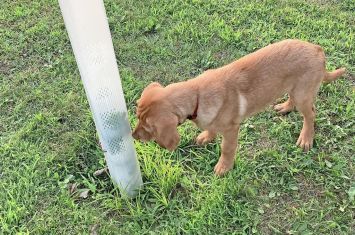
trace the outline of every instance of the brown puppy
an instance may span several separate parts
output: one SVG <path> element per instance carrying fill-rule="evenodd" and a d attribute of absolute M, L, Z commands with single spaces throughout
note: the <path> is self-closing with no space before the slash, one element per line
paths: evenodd
<path fill-rule="evenodd" d="M 258 112 L 277 99 L 288 93 L 289 97 L 287 101 L 274 107 L 279 113 L 286 113 L 291 111 L 295 108 L 302 113 L 304 120 L 303 127 L 296 144 L 306 151 L 313 146 L 315 111 L 314 104 L 315 98 L 321 83 L 333 81 L 344 73 L 346 69 L 339 69 L 333 72 L 326 72 L 325 67 L 325 54 L 320 46 L 297 40 L 286 40 L 272 44 L 223 67 L 207 71 L 195 78 L 190 80 L 173 84 L 163 87 L 158 83 L 153 83 L 146 87 L 138 101 L 137 115 L 139 122 L 133 133 L 133 138 L 145 141 L 154 140 L 161 146 L 173 151 L 178 145 L 180 138 L 176 127 L 187 119 L 191 119 L 199 127 L 204 130 L 196 139 L 198 144 L 204 144 L 213 140 L 219 132 L 222 136 L 222 152 L 219 160 L 213 171 L 218 175 L 222 175 L 233 167 L 237 144 L 237 140 L 240 123 L 249 116 Z"/>

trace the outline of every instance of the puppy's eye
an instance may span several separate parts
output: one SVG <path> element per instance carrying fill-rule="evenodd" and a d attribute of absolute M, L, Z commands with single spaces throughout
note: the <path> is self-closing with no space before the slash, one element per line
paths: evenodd
<path fill-rule="evenodd" d="M 145 127 L 147 126 L 142 126 L 143 129 L 147 132 L 149 132 L 149 128 Z"/>
<path fill-rule="evenodd" d="M 152 128 L 151 127 L 146 125 L 142 125 L 142 127 L 146 132 L 151 133 L 152 132 Z"/>

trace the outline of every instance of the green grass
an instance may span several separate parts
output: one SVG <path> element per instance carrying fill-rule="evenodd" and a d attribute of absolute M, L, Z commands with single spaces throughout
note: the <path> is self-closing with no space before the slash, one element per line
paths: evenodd
<path fill-rule="evenodd" d="M 135 102 L 143 88 L 153 80 L 166 84 L 192 78 L 206 69 L 221 66 L 270 43 L 287 38 L 297 38 L 320 44 L 324 49 L 328 59 L 327 66 L 329 70 L 344 66 L 349 70 L 345 78 L 321 87 L 317 102 L 316 134 L 314 147 L 307 155 L 294 146 L 303 121 L 298 113 L 278 117 L 270 108 L 243 123 L 239 140 L 240 146 L 234 170 L 222 179 L 212 174 L 220 152 L 219 140 L 205 147 L 197 147 L 193 141 L 199 131 L 188 122 L 179 128 L 182 138 L 179 148 L 171 154 L 152 143 L 136 145 L 145 185 L 139 196 L 132 200 L 123 199 L 107 175 L 93 176 L 95 171 L 105 166 L 92 119 L 57 1 L 3 0 L 0 10 L 0 234 L 69 234 L 88 233 L 94 230 L 101 234 L 329 234 L 355 234 L 354 136 L 355 104 L 354 80 L 355 68 L 355 4 L 353 0 L 282 0 L 250 1 L 244 0 L 216 1 L 132 1 L 105 0 L 110 26 L 132 124 L 136 121 L 134 116 Z M 83 199 L 78 196 L 80 191 L 90 189 L 89 198 Z M 69 193 L 68 186 L 77 183 L 78 192 Z"/>

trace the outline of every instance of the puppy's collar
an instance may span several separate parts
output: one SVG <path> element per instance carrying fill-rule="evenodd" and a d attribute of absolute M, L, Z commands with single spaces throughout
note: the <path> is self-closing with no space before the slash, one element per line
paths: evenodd
<path fill-rule="evenodd" d="M 197 96 L 197 100 L 196 105 L 194 111 L 192 115 L 188 115 L 187 118 L 187 119 L 192 120 L 196 119 L 197 118 L 197 114 L 199 105 L 199 99 Z"/>

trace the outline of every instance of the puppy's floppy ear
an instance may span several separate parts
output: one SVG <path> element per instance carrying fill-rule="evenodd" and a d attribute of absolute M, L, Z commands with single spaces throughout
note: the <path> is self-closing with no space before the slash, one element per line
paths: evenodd
<path fill-rule="evenodd" d="M 164 148 L 168 149 L 169 151 L 173 151 L 178 145 L 180 141 L 180 137 L 178 131 L 177 132 L 178 119 L 176 115 L 170 114 L 172 115 L 161 116 L 156 123 L 156 140 L 159 145 Z"/>

